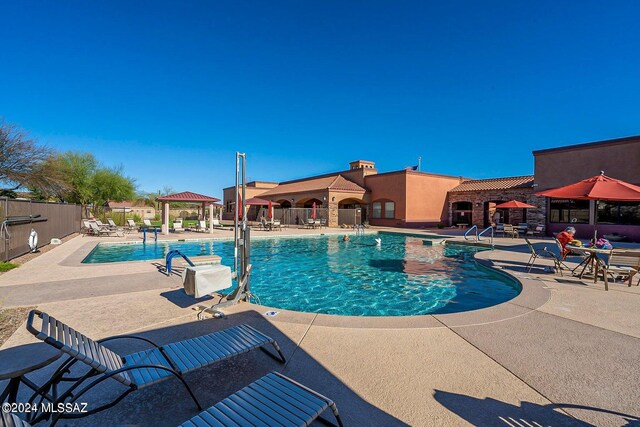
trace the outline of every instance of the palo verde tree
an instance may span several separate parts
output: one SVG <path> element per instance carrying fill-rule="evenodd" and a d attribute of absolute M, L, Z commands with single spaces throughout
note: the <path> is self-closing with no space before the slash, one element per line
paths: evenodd
<path fill-rule="evenodd" d="M 59 175 L 66 185 L 66 189 L 57 196 L 62 201 L 80 204 L 88 208 L 92 204 L 97 214 L 108 201 L 119 201 L 130 200 L 135 197 L 135 181 L 123 174 L 122 167 L 112 168 L 101 166 L 95 157 L 89 153 L 69 151 L 58 155 L 48 161 L 51 173 Z"/>

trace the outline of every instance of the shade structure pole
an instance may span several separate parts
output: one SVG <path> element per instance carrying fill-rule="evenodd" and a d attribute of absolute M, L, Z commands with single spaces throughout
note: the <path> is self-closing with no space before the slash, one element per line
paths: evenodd
<path fill-rule="evenodd" d="M 595 200 L 594 222 L 594 233 L 593 242 L 595 246 L 595 244 L 597 240 L 597 224 L 598 208 L 598 204 L 599 200 Z"/>
<path fill-rule="evenodd" d="M 214 206 L 212 202 L 209 206 L 209 233 L 213 234 L 214 230 L 213 226 L 214 208 Z M 207 219 L 206 218 L 204 214 L 204 208 L 203 210 L 203 219 Z"/>

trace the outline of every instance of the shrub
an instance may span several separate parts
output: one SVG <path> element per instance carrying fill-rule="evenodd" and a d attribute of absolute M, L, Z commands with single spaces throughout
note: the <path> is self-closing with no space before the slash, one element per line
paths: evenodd
<path fill-rule="evenodd" d="M 437 226 L 438 229 L 442 229 L 446 226 L 442 223 L 438 223 Z"/>
<path fill-rule="evenodd" d="M 9 262 L 0 262 L 0 272 L 5 272 L 13 269 L 18 267 L 20 265 Z"/>

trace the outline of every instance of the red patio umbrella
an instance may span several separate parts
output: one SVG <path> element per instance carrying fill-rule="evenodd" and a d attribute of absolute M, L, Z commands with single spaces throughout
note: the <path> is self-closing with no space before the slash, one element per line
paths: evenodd
<path fill-rule="evenodd" d="M 505 202 L 495 206 L 495 208 L 499 209 L 503 209 L 522 208 L 524 209 L 529 208 L 536 208 L 536 206 L 521 202 L 514 200 L 510 200 L 512 201 Z"/>
<path fill-rule="evenodd" d="M 565 186 L 536 193 L 536 195 L 554 198 L 581 200 L 596 200 L 594 223 L 594 239 L 597 239 L 597 213 L 599 200 L 612 201 L 625 201 L 640 202 L 640 187 L 629 183 L 606 176 L 603 171 L 599 175 Z"/>
<path fill-rule="evenodd" d="M 313 202 L 312 205 L 312 210 L 311 215 L 312 219 L 316 220 L 316 202 Z"/>
<path fill-rule="evenodd" d="M 237 198 L 238 196 L 238 206 L 236 206 L 236 211 L 238 214 L 238 219 L 239 221 L 242 220 L 244 212 L 243 211 L 242 207 L 243 205 L 242 200 L 242 196 L 239 188 Z"/>
<path fill-rule="evenodd" d="M 497 205 L 493 208 L 500 209 L 523 209 L 523 219 L 524 217 L 524 209 L 535 208 L 537 207 L 523 202 L 512 200 L 507 202 L 505 202 Z"/>
<path fill-rule="evenodd" d="M 267 217 L 268 219 L 272 219 L 273 217 L 273 210 L 272 212 L 273 206 L 273 202 L 271 201 L 269 201 L 268 206 L 268 212 Z"/>

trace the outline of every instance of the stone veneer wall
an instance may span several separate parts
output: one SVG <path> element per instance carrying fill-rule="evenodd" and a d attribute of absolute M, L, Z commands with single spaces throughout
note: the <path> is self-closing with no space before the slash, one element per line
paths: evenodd
<path fill-rule="evenodd" d="M 450 192 L 447 199 L 449 219 L 449 225 L 451 225 L 453 220 L 453 203 L 460 202 L 472 202 L 472 225 L 476 225 L 480 228 L 484 227 L 484 203 L 488 201 L 493 201 L 498 200 L 505 201 L 516 200 L 537 206 L 537 209 L 527 209 L 527 223 L 546 224 L 546 197 L 534 196 L 534 189 L 522 188 L 520 189 L 497 190 L 458 192 Z M 515 225 L 522 222 L 522 209 L 511 209 L 509 222 Z"/>

